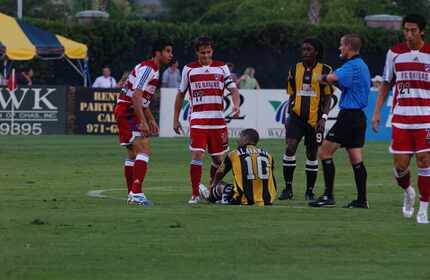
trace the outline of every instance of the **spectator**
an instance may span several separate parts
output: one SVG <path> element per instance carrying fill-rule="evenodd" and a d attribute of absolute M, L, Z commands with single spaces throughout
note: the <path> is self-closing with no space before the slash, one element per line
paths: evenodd
<path fill-rule="evenodd" d="M 234 64 L 230 62 L 226 63 L 226 64 L 228 67 L 229 68 L 232 80 L 237 84 L 238 84 L 238 77 L 236 73 L 234 71 Z"/>
<path fill-rule="evenodd" d="M 33 69 L 30 67 L 24 67 L 16 76 L 16 84 L 19 86 L 32 86 L 32 79 L 34 75 Z"/>
<path fill-rule="evenodd" d="M 130 73 L 130 71 L 125 71 L 122 76 L 120 80 L 118 81 L 117 86 L 119 88 L 123 88 L 125 85 L 127 80 Z"/>
<path fill-rule="evenodd" d="M 181 81 L 181 74 L 179 69 L 179 65 L 176 59 L 173 58 L 168 69 L 165 70 L 162 77 L 162 87 L 167 88 L 174 88 L 178 89 Z"/>
<path fill-rule="evenodd" d="M 239 87 L 241 89 L 260 89 L 259 83 L 258 82 L 255 78 L 254 76 L 255 74 L 255 69 L 252 67 L 247 67 L 244 72 L 244 74 L 240 77 L 238 81 Z"/>
<path fill-rule="evenodd" d="M 92 86 L 94 88 L 114 88 L 117 86 L 115 78 L 114 79 L 111 75 L 111 71 L 109 67 L 104 67 L 102 71 L 103 73 L 103 75 L 98 77 L 95 81 Z"/>
<path fill-rule="evenodd" d="M 371 90 L 374 91 L 379 92 L 379 90 L 383 84 L 383 79 L 380 75 L 376 75 L 371 81 L 372 81 L 372 86 Z"/>

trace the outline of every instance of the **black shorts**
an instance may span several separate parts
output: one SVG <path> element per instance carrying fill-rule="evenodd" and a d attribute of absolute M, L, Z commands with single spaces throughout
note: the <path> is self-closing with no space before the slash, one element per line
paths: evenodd
<path fill-rule="evenodd" d="M 366 118 L 365 114 L 362 110 L 358 109 L 342 109 L 339 113 L 336 121 L 332 128 L 329 130 L 325 139 L 329 141 L 341 144 L 341 147 L 350 148 L 362 148 L 365 142 L 366 126 Z"/>
<path fill-rule="evenodd" d="M 295 139 L 300 142 L 303 136 L 305 139 L 305 146 L 310 149 L 317 149 L 318 147 L 315 128 L 314 128 L 307 123 L 295 116 L 290 114 L 287 120 L 286 127 L 286 139 Z"/>

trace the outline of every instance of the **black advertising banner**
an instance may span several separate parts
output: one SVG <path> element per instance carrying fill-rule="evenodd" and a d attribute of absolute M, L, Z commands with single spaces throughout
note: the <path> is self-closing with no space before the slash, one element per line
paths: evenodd
<path fill-rule="evenodd" d="M 11 92 L 6 87 L 0 87 L 0 135 L 30 135 L 53 134 L 64 134 L 66 125 L 66 88 L 57 86 L 35 86 L 31 87 L 21 87 Z"/>
<path fill-rule="evenodd" d="M 113 112 L 120 89 L 83 88 L 77 88 L 76 91 L 75 112 L 77 131 L 80 134 L 91 134 L 104 135 L 117 134 L 118 130 Z"/>

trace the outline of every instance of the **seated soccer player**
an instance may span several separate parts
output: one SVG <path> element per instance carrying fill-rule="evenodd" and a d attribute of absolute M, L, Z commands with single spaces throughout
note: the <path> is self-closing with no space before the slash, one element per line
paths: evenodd
<path fill-rule="evenodd" d="M 271 155 L 261 148 L 256 147 L 259 140 L 258 132 L 254 129 L 246 129 L 241 132 L 237 142 L 238 146 L 236 150 L 230 152 L 218 169 L 215 175 L 209 191 L 201 186 L 200 191 L 201 195 L 211 202 L 219 202 L 223 204 L 258 205 L 271 205 L 277 194 L 276 183 L 273 174 L 273 159 Z M 231 169 L 233 177 L 233 184 L 226 184 L 221 181 Z"/>

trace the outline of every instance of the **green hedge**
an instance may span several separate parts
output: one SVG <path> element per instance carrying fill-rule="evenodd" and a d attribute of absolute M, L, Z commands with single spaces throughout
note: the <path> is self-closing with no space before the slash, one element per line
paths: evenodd
<path fill-rule="evenodd" d="M 151 43 L 158 39 L 170 39 L 175 45 L 175 55 L 183 62 L 193 59 L 192 40 L 201 35 L 207 35 L 213 38 L 216 43 L 216 54 L 227 60 L 245 61 L 244 54 L 255 53 L 256 56 L 269 57 L 276 61 L 276 55 L 286 56 L 286 52 L 299 46 L 300 42 L 307 36 L 314 36 L 320 38 L 328 49 L 337 49 L 339 40 L 342 34 L 354 32 L 359 34 L 366 40 L 364 52 L 385 54 L 386 49 L 401 38 L 401 32 L 369 28 L 361 26 L 316 26 L 287 22 L 275 22 L 268 24 L 254 24 L 238 26 L 221 25 L 178 24 L 142 21 L 101 21 L 85 26 L 77 24 L 66 24 L 33 19 L 29 21 L 35 25 L 84 43 L 88 45 L 93 77 L 99 73 L 102 66 L 106 64 L 111 65 L 116 76 L 120 76 L 123 71 L 129 68 L 139 60 L 147 58 L 150 54 Z M 236 65 L 240 69 L 248 65 Z"/>

